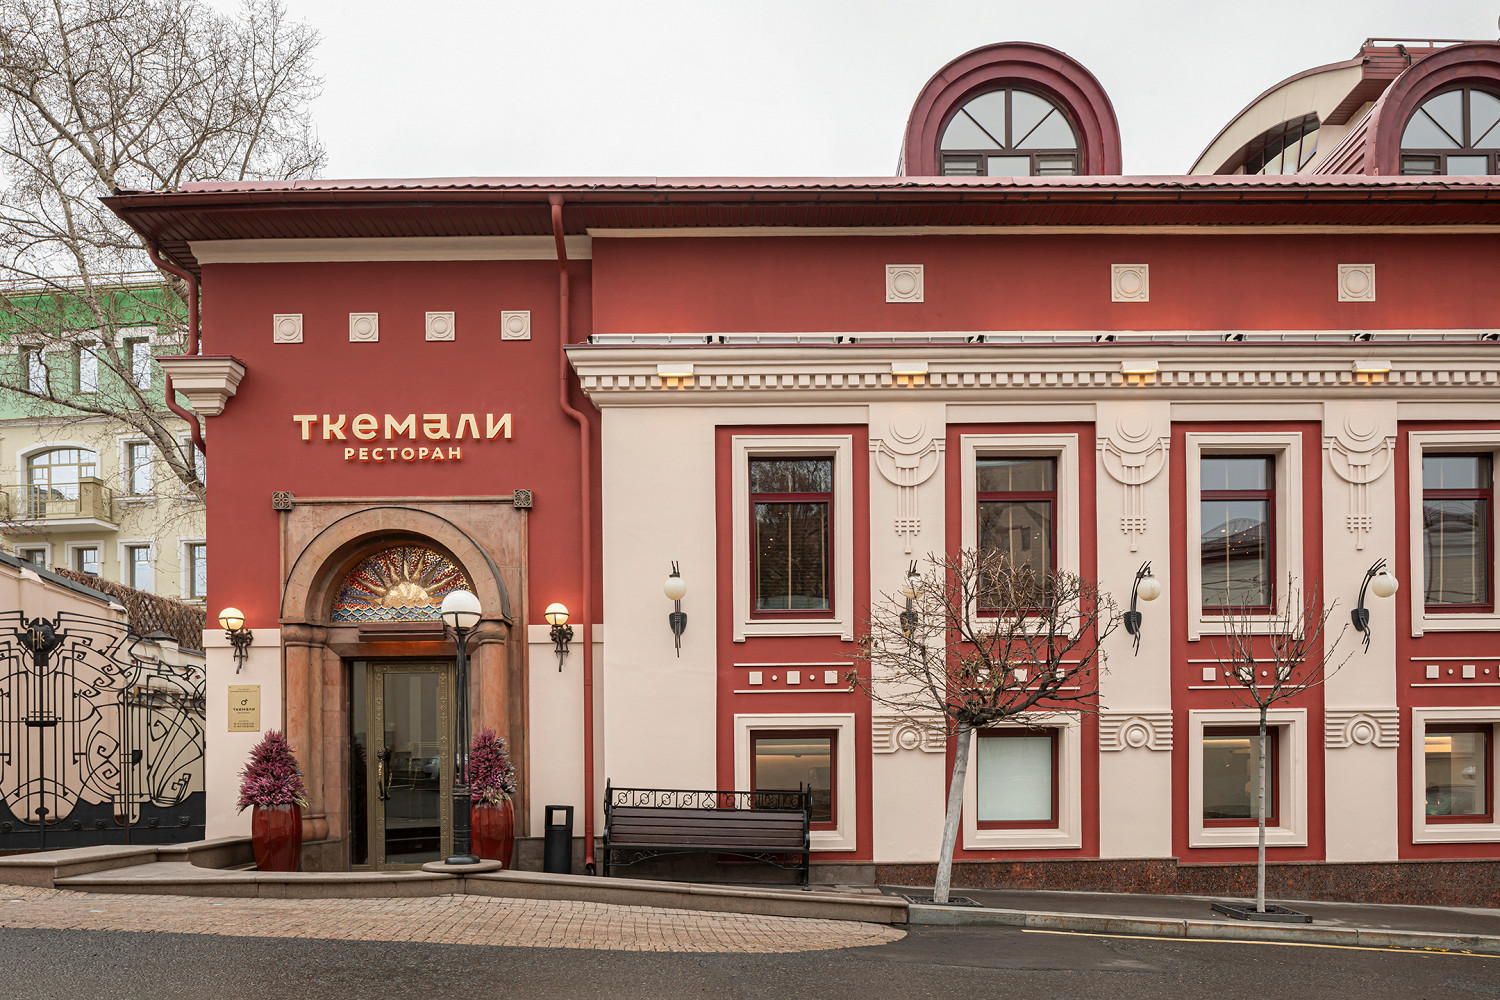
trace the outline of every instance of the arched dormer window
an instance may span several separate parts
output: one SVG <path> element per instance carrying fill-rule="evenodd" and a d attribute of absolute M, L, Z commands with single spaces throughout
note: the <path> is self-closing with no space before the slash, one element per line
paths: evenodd
<path fill-rule="evenodd" d="M 1244 172 L 1251 175 L 1278 175 L 1300 173 L 1316 155 L 1320 123 L 1317 114 L 1309 114 L 1303 117 L 1287 121 L 1269 130 L 1250 142 L 1247 148 Z"/>
<path fill-rule="evenodd" d="M 1050 100 L 1026 89 L 1006 88 L 982 93 L 968 100 L 949 120 L 940 143 L 942 174 L 949 176 L 1069 176 L 1078 174 L 1078 138 L 1063 109 Z"/>
<path fill-rule="evenodd" d="M 1400 169 L 1402 174 L 1480 176 L 1500 173 L 1500 98 L 1485 90 L 1464 87 L 1441 92 L 1426 99 L 1412 113 L 1405 124 L 1400 143 Z"/>

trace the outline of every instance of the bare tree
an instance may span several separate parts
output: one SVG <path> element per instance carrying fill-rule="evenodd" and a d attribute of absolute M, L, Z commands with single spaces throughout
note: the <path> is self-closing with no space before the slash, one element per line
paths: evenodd
<path fill-rule="evenodd" d="M 1258 787 L 1256 810 L 1258 834 L 1256 913 L 1266 913 L 1266 814 L 1268 713 L 1274 706 L 1321 685 L 1344 665 L 1350 653 L 1335 662 L 1334 654 L 1349 626 L 1345 625 L 1324 648 L 1328 621 L 1336 602 L 1322 606 L 1316 586 L 1305 593 L 1290 575 L 1285 599 L 1268 614 L 1253 614 L 1242 608 L 1224 608 L 1222 639 L 1210 643 L 1234 702 L 1258 710 L 1258 735 L 1255 763 Z"/>
<path fill-rule="evenodd" d="M 201 0 L 9 0 L 0 7 L 0 237 L 0 320 L 11 344 L 34 347 L 43 363 L 84 351 L 98 372 L 98 390 L 80 393 L 78 378 L 28 371 L 25 363 L 0 367 L 0 386 L 36 402 L 42 411 L 118 418 L 149 439 L 185 488 L 201 498 L 204 490 L 191 447 L 179 442 L 160 394 L 139 376 L 140 358 L 129 342 L 131 329 L 149 326 L 181 338 L 185 289 L 179 279 L 155 272 L 138 236 L 99 203 L 99 196 L 124 189 L 172 189 L 194 180 L 283 178 L 314 175 L 326 161 L 307 109 L 322 87 L 312 68 L 318 36 L 308 25 L 288 19 L 282 0 L 246 0 L 237 17 L 222 15 Z"/>
<path fill-rule="evenodd" d="M 923 574 L 914 562 L 902 590 L 904 605 L 888 595 L 871 610 L 848 681 L 886 711 L 925 730 L 956 741 L 933 901 L 947 903 L 970 746 L 975 731 L 1000 722 L 1041 725 L 1060 710 L 1096 712 L 1099 678 L 1104 668 L 1103 642 L 1121 621 L 1114 600 L 1087 580 L 1067 572 L 1042 573 L 996 552 L 968 550 L 945 558 L 932 555 Z"/>

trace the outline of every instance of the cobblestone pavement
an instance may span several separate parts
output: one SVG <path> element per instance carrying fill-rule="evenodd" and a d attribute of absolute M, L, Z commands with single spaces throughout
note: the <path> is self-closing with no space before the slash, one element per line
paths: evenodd
<path fill-rule="evenodd" d="M 0 885 L 0 927 L 104 931 L 146 931 L 274 938 L 306 938 L 658 952 L 735 953 L 792 953 L 886 944 L 901 939 L 905 932 L 885 926 L 847 921 L 677 910 L 569 901 L 507 899 L 468 895 L 383 899 L 287 899 L 108 894 Z"/>

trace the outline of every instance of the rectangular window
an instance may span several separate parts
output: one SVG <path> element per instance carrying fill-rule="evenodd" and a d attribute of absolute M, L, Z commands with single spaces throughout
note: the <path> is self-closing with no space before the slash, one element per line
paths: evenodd
<path fill-rule="evenodd" d="M 77 357 L 78 389 L 79 393 L 95 393 L 98 389 L 98 359 L 97 348 L 90 346 L 81 346 L 78 351 Z"/>
<path fill-rule="evenodd" d="M 132 442 L 127 444 L 127 485 L 129 494 L 136 496 L 144 496 L 151 494 L 152 484 L 150 446 L 143 442 Z"/>
<path fill-rule="evenodd" d="M 127 546 L 127 561 L 128 585 L 134 588 L 148 592 L 153 590 L 153 578 L 150 546 L 141 545 L 137 546 Z"/>
<path fill-rule="evenodd" d="M 78 572 L 98 576 L 101 571 L 100 549 L 96 546 L 74 548 L 73 553 L 73 569 Z"/>
<path fill-rule="evenodd" d="M 1200 459 L 1201 599 L 1203 614 L 1249 613 L 1268 614 L 1273 610 L 1274 576 L 1274 458 L 1270 456 L 1206 455 Z"/>
<path fill-rule="evenodd" d="M 17 557 L 32 565 L 45 568 L 48 563 L 48 548 L 29 548 L 27 549 L 17 549 Z"/>
<path fill-rule="evenodd" d="M 836 824 L 837 808 L 835 780 L 836 770 L 837 737 L 834 731 L 805 731 L 754 732 L 751 737 L 752 791 L 779 791 L 804 789 L 810 792 L 811 821 L 813 829 L 833 829 Z"/>
<path fill-rule="evenodd" d="M 833 465 L 832 458 L 753 458 L 749 460 L 749 486 L 752 511 L 753 611 L 758 614 L 831 614 Z"/>
<path fill-rule="evenodd" d="M 26 377 L 27 391 L 36 394 L 46 394 L 48 390 L 48 376 L 42 350 L 37 348 L 23 350 L 22 356 Z"/>
<path fill-rule="evenodd" d="M 207 567 L 206 552 L 206 543 L 193 543 L 186 546 L 187 552 L 187 598 L 199 600 L 206 598 Z"/>
<path fill-rule="evenodd" d="M 1052 827 L 1057 825 L 1058 807 L 1057 761 L 1058 757 L 1058 729 L 1033 730 L 1017 728 L 979 731 L 976 758 L 977 817 L 980 828 Z"/>
<path fill-rule="evenodd" d="M 1422 500 L 1425 603 L 1429 611 L 1456 610 L 1491 610 L 1492 602 L 1490 566 L 1492 562 L 1492 456 L 1435 453 L 1422 456 Z"/>
<path fill-rule="evenodd" d="M 1493 818 L 1493 770 L 1492 765 L 1493 725 L 1458 724 L 1454 725 L 1428 725 L 1425 731 L 1425 811 L 1428 823 L 1491 822 Z"/>
<path fill-rule="evenodd" d="M 996 458 L 978 458 L 976 476 L 979 548 L 981 552 L 997 554 L 1012 567 L 1028 566 L 1044 578 L 1055 571 L 1056 460 L 1052 458 Z M 996 597 L 981 597 L 981 606 L 995 607 Z"/>
<path fill-rule="evenodd" d="M 131 339 L 126 341 L 129 357 L 131 380 L 138 389 L 145 391 L 151 389 L 151 365 L 152 359 L 150 343 L 148 339 Z"/>
<path fill-rule="evenodd" d="M 1203 790 L 1203 822 L 1205 826 L 1256 826 L 1260 783 L 1257 751 L 1260 741 L 1257 727 L 1205 727 L 1203 735 L 1202 758 Z M 1277 801 L 1278 731 L 1276 727 L 1267 727 L 1267 754 L 1266 825 L 1279 826 Z"/>

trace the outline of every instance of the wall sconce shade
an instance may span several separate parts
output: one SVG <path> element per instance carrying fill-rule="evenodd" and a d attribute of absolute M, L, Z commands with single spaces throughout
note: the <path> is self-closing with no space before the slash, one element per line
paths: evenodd
<path fill-rule="evenodd" d="M 672 561 L 670 573 L 664 584 L 663 590 L 666 597 L 673 602 L 673 610 L 669 615 L 669 626 L 674 636 L 674 642 L 677 656 L 680 657 L 681 637 L 686 628 L 687 617 L 681 608 L 681 601 L 686 592 L 686 585 L 681 576 L 678 561 Z"/>
<path fill-rule="evenodd" d="M 1123 375 L 1134 376 L 1155 375 L 1159 370 L 1158 362 L 1152 360 L 1125 360 L 1120 363 L 1120 370 Z"/>
<path fill-rule="evenodd" d="M 1358 374 L 1388 374 L 1391 370 L 1391 362 L 1387 359 L 1356 359 L 1352 364 L 1352 370 Z"/>
<path fill-rule="evenodd" d="M 466 630 L 475 626 L 481 617 L 481 606 L 477 596 L 465 590 L 455 590 L 445 596 L 440 606 L 440 617 L 448 626 L 457 630 Z"/>
<path fill-rule="evenodd" d="M 906 361 L 895 361 L 891 363 L 891 371 L 894 376 L 914 377 L 927 375 L 929 371 L 928 363 L 924 360 L 910 360 Z"/>
<path fill-rule="evenodd" d="M 574 632 L 571 626 L 567 624 L 569 619 L 569 612 L 566 606 L 557 602 L 548 605 L 544 612 L 544 618 L 551 627 L 549 635 L 554 643 L 559 662 L 559 671 L 561 672 L 568 650 L 568 645 L 574 637 Z"/>
<path fill-rule="evenodd" d="M 236 665 L 236 674 L 240 673 L 248 654 L 248 649 L 253 641 L 253 632 L 244 627 L 245 616 L 237 607 L 226 607 L 221 612 L 218 619 L 220 624 L 225 630 L 226 637 L 233 648 Z"/>
<path fill-rule="evenodd" d="M 1130 610 L 1124 614 L 1123 620 L 1127 633 L 1133 637 L 1133 653 L 1138 654 L 1143 616 L 1137 607 L 1137 600 L 1152 601 L 1161 595 L 1162 586 L 1152 572 L 1150 562 L 1146 561 L 1138 568 L 1133 585 Z"/>
<path fill-rule="evenodd" d="M 658 363 L 657 368 L 657 376 L 664 378 L 691 378 L 694 374 L 694 364 L 685 362 L 670 362 L 668 363 Z"/>
<path fill-rule="evenodd" d="M 1399 581 L 1387 572 L 1387 561 L 1383 558 L 1376 561 L 1367 571 L 1361 586 L 1357 607 L 1351 611 L 1352 622 L 1357 631 L 1363 634 L 1363 648 L 1366 653 L 1371 639 L 1370 624 L 1370 612 L 1365 606 L 1366 591 L 1373 591 L 1377 597 L 1387 598 L 1393 596 L 1399 588 Z"/>

